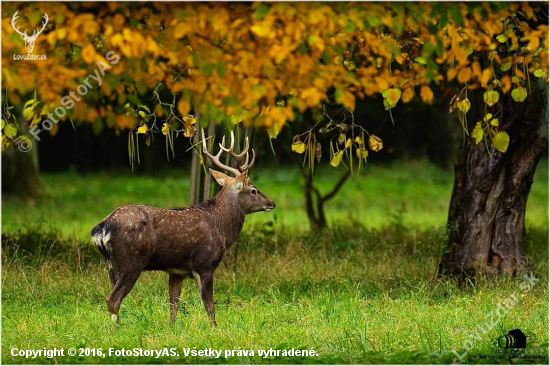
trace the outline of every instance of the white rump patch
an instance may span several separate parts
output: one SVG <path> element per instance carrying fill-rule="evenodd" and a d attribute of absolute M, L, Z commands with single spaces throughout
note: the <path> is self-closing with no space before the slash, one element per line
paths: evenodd
<path fill-rule="evenodd" d="M 93 237 L 92 235 L 92 239 L 95 245 L 99 247 L 102 245 L 101 240 L 103 234 L 99 233 L 96 233 Z"/>

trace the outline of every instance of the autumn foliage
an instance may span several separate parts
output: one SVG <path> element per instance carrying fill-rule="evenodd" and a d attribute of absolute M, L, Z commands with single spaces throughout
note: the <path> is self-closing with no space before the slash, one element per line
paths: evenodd
<path fill-rule="evenodd" d="M 520 103 L 529 92 L 531 78 L 548 78 L 548 25 L 539 19 L 541 15 L 527 3 L 232 3 L 3 3 L 2 36 L 2 88 L 16 115 L 30 99 L 33 110 L 26 122 L 30 128 L 60 105 L 61 99 L 80 85 L 102 63 L 109 64 L 104 55 L 113 50 L 121 59 L 105 71 L 100 84 L 91 80 L 94 88 L 61 119 L 135 131 L 143 134 L 156 129 L 166 135 L 178 128 L 189 136 L 194 132 L 192 115 L 201 114 L 201 121 L 234 121 L 267 129 L 273 138 L 286 122 L 308 109 L 320 109 L 325 103 L 338 104 L 350 112 L 354 110 L 357 99 L 381 94 L 387 110 L 417 98 L 429 104 L 450 86 L 456 95 L 453 107 L 464 115 L 469 108 L 467 89 L 482 88 L 488 92 L 487 106 L 498 105 L 498 95 L 509 93 Z M 31 61 L 14 60 L 14 54 L 26 53 L 22 39 L 12 28 L 11 19 L 16 10 L 29 19 L 21 19 L 22 29 L 37 27 L 46 12 L 50 19 L 45 31 L 36 41 L 34 53 L 47 55 L 47 60 Z M 366 136 L 355 135 L 352 141 L 357 157 L 366 157 Z M 334 136 L 346 135 L 341 145 L 335 142 L 334 155 L 346 146 L 347 134 L 356 130 L 336 127 Z M 495 130 L 484 129 L 493 136 L 499 133 L 498 123 L 489 118 L 486 122 Z M 159 85 L 174 96 L 169 99 L 160 98 Z"/>

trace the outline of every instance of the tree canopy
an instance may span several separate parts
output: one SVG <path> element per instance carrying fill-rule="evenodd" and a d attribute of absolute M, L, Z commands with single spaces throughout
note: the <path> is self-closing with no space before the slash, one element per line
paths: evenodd
<path fill-rule="evenodd" d="M 322 110 L 324 104 L 338 104 L 351 115 L 357 99 L 381 94 L 387 110 L 417 98 L 431 104 L 435 95 L 450 91 L 455 97 L 451 109 L 456 110 L 462 122 L 470 106 L 467 91 L 483 87 L 487 113 L 470 134 L 477 142 L 488 135 L 497 150 L 506 151 L 507 132 L 500 130 L 497 116 L 499 96 L 509 93 L 516 102 L 524 101 L 534 77 L 548 80 L 548 16 L 530 3 L 130 3 L 106 3 L 3 3 L 2 33 L 4 110 L 3 148 L 18 138 L 13 126 L 18 124 L 10 105 L 20 106 L 29 129 L 39 124 L 59 107 L 63 98 L 87 81 L 90 90 L 65 115 L 54 119 L 91 123 L 99 130 L 105 126 L 145 135 L 158 131 L 170 137 L 175 130 L 190 136 L 195 132 L 196 114 L 204 121 L 243 123 L 266 129 L 273 138 L 283 126 L 308 108 Z M 362 127 L 356 131 L 355 121 L 345 124 L 333 117 L 323 120 L 324 132 L 334 131 L 334 143 L 331 147 L 333 165 L 338 165 L 344 150 L 353 149 L 360 160 L 367 157 L 367 146 L 374 150 L 381 148 L 381 141 Z M 17 20 L 22 29 L 37 29 L 43 21 L 43 14 L 48 14 L 49 21 L 43 33 L 37 38 L 33 53 L 47 55 L 47 60 L 20 60 L 15 56 L 26 52 L 23 39 L 12 26 L 12 18 L 17 10 L 21 16 Z M 314 135 L 296 136 L 292 149 L 298 153 L 309 151 L 313 161 L 318 146 Z M 107 54 L 110 50 L 120 58 L 116 63 Z M 55 122 L 48 131 L 55 133 Z"/>

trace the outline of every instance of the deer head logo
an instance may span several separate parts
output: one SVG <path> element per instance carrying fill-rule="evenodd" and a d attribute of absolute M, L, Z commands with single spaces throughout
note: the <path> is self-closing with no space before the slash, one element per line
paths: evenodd
<path fill-rule="evenodd" d="M 42 27 L 39 31 L 35 30 L 31 36 L 27 35 L 26 30 L 23 32 L 21 32 L 15 23 L 18 17 L 18 11 L 16 11 L 12 18 L 11 24 L 14 30 L 21 35 L 25 43 L 25 46 L 29 54 L 33 52 L 35 41 L 45 28 L 47 24 L 49 19 L 47 14 L 45 12 L 44 17 L 45 21 L 43 22 Z"/>

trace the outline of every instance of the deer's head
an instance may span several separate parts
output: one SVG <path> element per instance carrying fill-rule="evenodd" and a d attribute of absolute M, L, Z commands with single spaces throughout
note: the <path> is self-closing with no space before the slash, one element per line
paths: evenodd
<path fill-rule="evenodd" d="M 248 137 L 246 137 L 244 150 L 239 154 L 234 153 L 234 135 L 231 131 L 231 143 L 229 148 L 225 148 L 225 136 L 220 144 L 220 150 L 216 156 L 211 155 L 207 148 L 204 130 L 202 130 L 203 136 L 203 153 L 207 156 L 219 167 L 234 175 L 234 178 L 226 174 L 210 169 L 210 172 L 217 182 L 223 187 L 222 192 L 236 200 L 236 201 L 246 214 L 262 211 L 270 211 L 276 207 L 275 203 L 262 193 L 251 183 L 248 172 L 252 167 L 255 161 L 255 152 L 252 148 L 252 158 L 249 164 L 249 146 Z M 220 162 L 220 156 L 224 151 L 231 155 L 237 162 L 238 168 L 233 168 Z"/>
<path fill-rule="evenodd" d="M 28 53 L 32 53 L 36 39 L 42 32 L 45 28 L 47 24 L 49 19 L 46 13 L 44 15 L 44 21 L 40 30 L 34 30 L 31 36 L 27 35 L 27 31 L 21 32 L 15 23 L 18 17 L 18 11 L 16 11 L 12 18 L 11 24 L 13 28 L 17 33 L 21 35 L 25 43 L 26 48 Z"/>

